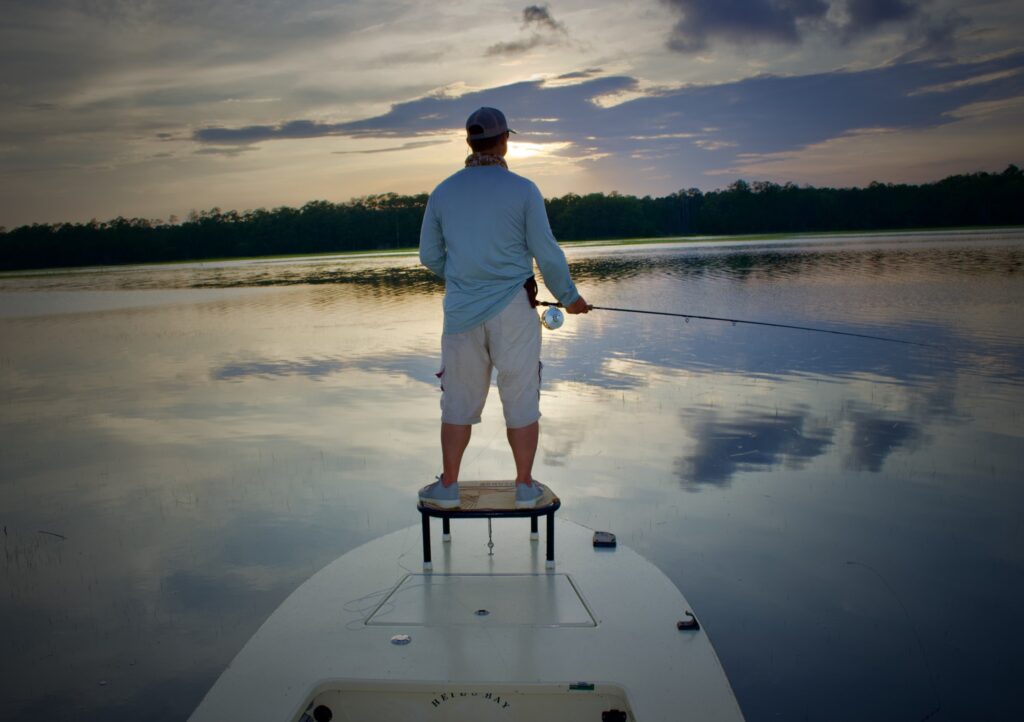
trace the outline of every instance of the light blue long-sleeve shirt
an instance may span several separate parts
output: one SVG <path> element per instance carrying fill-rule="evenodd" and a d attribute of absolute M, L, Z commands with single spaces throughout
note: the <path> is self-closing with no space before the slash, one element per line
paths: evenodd
<path fill-rule="evenodd" d="M 445 280 L 444 333 L 461 333 L 477 326 L 498 314 L 516 295 L 533 272 L 533 259 L 537 261 L 546 286 L 563 305 L 569 305 L 580 297 L 571 279 L 565 255 L 552 234 L 541 193 L 534 183 L 497 165 L 464 168 L 443 181 L 430 195 L 421 227 L 419 254 L 422 264 Z"/>

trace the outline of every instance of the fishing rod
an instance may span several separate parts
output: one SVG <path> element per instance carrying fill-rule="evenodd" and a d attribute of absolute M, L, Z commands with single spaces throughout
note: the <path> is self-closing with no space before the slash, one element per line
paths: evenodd
<path fill-rule="evenodd" d="M 854 337 L 921 347 L 936 348 L 937 346 L 933 344 L 852 332 L 771 322 L 747 320 L 703 315 L 646 310 L 608 307 L 589 305 L 589 309 L 684 318 L 687 322 L 692 319 L 714 321 L 788 329 Z M 560 302 L 538 301 L 538 305 L 548 307 L 542 314 L 541 321 L 546 328 L 553 330 L 561 326 L 564 321 L 564 316 L 559 309 L 564 307 Z"/>

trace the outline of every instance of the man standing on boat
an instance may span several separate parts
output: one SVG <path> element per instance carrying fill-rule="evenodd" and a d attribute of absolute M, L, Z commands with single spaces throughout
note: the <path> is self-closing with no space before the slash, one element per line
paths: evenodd
<path fill-rule="evenodd" d="M 429 197 L 421 229 L 419 253 L 422 264 L 445 280 L 444 321 L 440 378 L 442 418 L 441 438 L 443 474 L 419 493 L 420 500 L 445 508 L 459 506 L 458 478 L 462 458 L 470 439 L 472 425 L 480 422 L 494 367 L 507 428 L 507 436 L 516 465 L 516 508 L 533 508 L 542 496 L 544 487 L 532 479 L 532 468 L 539 440 L 539 415 L 541 330 L 536 311 L 536 284 L 532 271 L 535 258 L 548 288 L 571 314 L 586 313 L 591 309 L 573 284 L 565 256 L 551 232 L 541 192 L 533 182 L 509 171 L 505 161 L 510 131 L 502 111 L 484 106 L 471 114 L 466 123 L 467 141 L 472 151 L 463 168 L 442 182 Z"/>

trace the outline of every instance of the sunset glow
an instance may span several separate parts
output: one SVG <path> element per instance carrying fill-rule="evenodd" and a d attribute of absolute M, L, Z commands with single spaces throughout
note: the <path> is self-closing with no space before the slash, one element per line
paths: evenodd
<path fill-rule="evenodd" d="M 478 6 L 319 0 L 228 6 L 167 3 L 56 2 L 15 4 L 6 12 L 0 48 L 4 71 L 0 83 L 0 226 L 116 217 L 179 218 L 196 209 L 296 206 L 316 198 L 340 202 L 374 193 L 425 193 L 465 158 L 464 122 L 481 105 L 500 107 L 516 130 L 509 157 L 517 169 L 536 178 L 546 196 L 601 191 L 661 196 L 689 186 L 711 191 L 737 179 L 841 185 L 894 181 L 929 182 L 957 173 L 998 172 L 1013 163 L 1024 166 L 1024 52 L 1020 48 L 1024 10 L 1013 0 L 966 5 L 952 0 L 823 0 L 819 2 L 644 0 L 629 4 L 575 0 L 538 5 L 507 2 Z"/>

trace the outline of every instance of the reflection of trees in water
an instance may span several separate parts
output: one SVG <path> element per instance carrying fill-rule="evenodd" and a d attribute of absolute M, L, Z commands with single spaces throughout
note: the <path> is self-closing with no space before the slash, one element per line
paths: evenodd
<path fill-rule="evenodd" d="M 285 265 L 270 267 L 258 265 L 206 270 L 197 269 L 191 276 L 178 279 L 193 288 L 215 288 L 337 284 L 387 288 L 402 293 L 436 293 L 443 284 L 433 273 L 410 260 L 408 266 L 351 268 L 347 263 L 331 266 L 325 263 Z M 658 255 L 655 249 L 655 255 L 605 255 L 581 259 L 569 258 L 573 276 L 579 281 L 613 281 L 647 275 L 669 275 L 690 276 L 710 273 L 738 277 L 760 271 L 766 273 L 791 273 L 796 264 L 794 257 L 783 254 L 760 254 L 740 253 L 724 255 L 690 254 L 683 252 L 669 256 Z"/>
<path fill-rule="evenodd" d="M 628 250 L 570 259 L 574 278 L 591 281 L 620 280 L 647 275 L 687 278 L 713 276 L 742 280 L 845 274 L 849 273 L 868 278 L 911 274 L 916 277 L 932 275 L 948 276 L 952 267 L 959 274 L 1007 276 L 1020 273 L 1024 266 L 1024 249 L 1018 245 L 966 247 L 959 244 L 946 248 L 941 244 L 923 241 L 911 248 L 901 248 L 889 239 L 884 248 L 860 245 L 864 239 L 850 238 L 849 247 L 839 247 L 833 242 L 827 246 L 751 247 L 729 249 L 698 247 L 662 250 L 655 246 L 644 248 L 642 252 Z"/>
<path fill-rule="evenodd" d="M 569 260 L 574 279 L 581 283 L 644 278 L 685 278 L 714 277 L 737 280 L 791 278 L 801 276 L 834 276 L 848 273 L 874 278 L 885 275 L 926 274 L 933 272 L 948 275 L 951 267 L 959 273 L 1011 275 L 1024 267 L 1024 248 L 943 248 L 930 245 L 915 249 L 829 248 L 759 248 L 709 249 L 700 247 L 663 249 L 653 246 L 638 250 L 602 251 L 590 256 L 581 251 L 571 254 Z M 263 264 L 243 265 L 217 269 L 190 269 L 189 275 L 180 275 L 176 282 L 193 288 L 335 284 L 379 288 L 403 294 L 436 294 L 444 283 L 412 258 L 406 257 L 397 265 L 374 266 L 372 260 L 355 267 L 347 261 L 332 265 L 327 262 L 284 264 L 269 266 Z"/>
<path fill-rule="evenodd" d="M 789 263 L 787 256 L 781 254 L 777 260 L 769 259 L 747 253 L 725 254 L 708 254 L 699 250 L 688 251 L 684 250 L 668 255 L 660 255 L 657 249 L 649 249 L 650 255 L 608 255 L 579 259 L 572 259 L 571 268 L 574 278 L 579 281 L 618 281 L 647 275 L 660 276 L 695 277 L 705 275 L 724 275 L 740 278 L 759 269 L 768 270 L 777 265 Z"/>
<path fill-rule="evenodd" d="M 417 265 L 396 267 L 352 268 L 342 265 L 330 267 L 323 263 L 315 266 L 289 266 L 277 268 L 227 269 L 195 278 L 189 286 L 196 288 L 260 287 L 269 286 L 314 285 L 349 285 L 365 288 L 385 290 L 391 294 L 410 295 L 436 295 L 444 283 L 428 270 Z"/>
<path fill-rule="evenodd" d="M 904 248 L 890 238 L 882 249 L 863 245 L 863 239 L 852 238 L 849 247 L 836 245 L 764 246 L 750 247 L 652 246 L 609 249 L 577 249 L 568 256 L 573 275 L 579 284 L 647 279 L 654 283 L 661 279 L 688 279 L 712 278 L 738 281 L 857 275 L 865 278 L 940 276 L 948 278 L 952 268 L 959 274 L 1013 276 L 1024 270 L 1024 248 L 1009 245 L 969 247 L 919 240 L 913 248 Z M 104 270 L 5 280 L 5 287 L 17 288 L 28 283 L 33 289 L 76 290 L 131 289 L 226 288 L 304 285 L 334 285 L 376 289 L 395 295 L 436 295 L 443 287 L 443 282 L 419 264 L 415 256 L 337 259 L 319 258 L 131 268 L 118 271 Z"/>
<path fill-rule="evenodd" d="M 753 274 L 768 276 L 792 274 L 814 270 L 830 263 L 784 253 L 739 251 L 727 254 L 717 253 L 677 251 L 665 256 L 656 247 L 642 253 L 603 254 L 597 256 L 569 259 L 574 278 L 579 282 L 614 281 L 645 276 L 674 276 L 685 277 L 713 275 L 741 278 Z M 254 266 L 219 269 L 196 275 L 188 285 L 195 288 L 341 284 L 388 289 L 397 293 L 434 294 L 443 286 L 443 282 L 410 258 L 406 266 L 352 268 L 346 264 L 284 265 L 277 267 Z"/>

